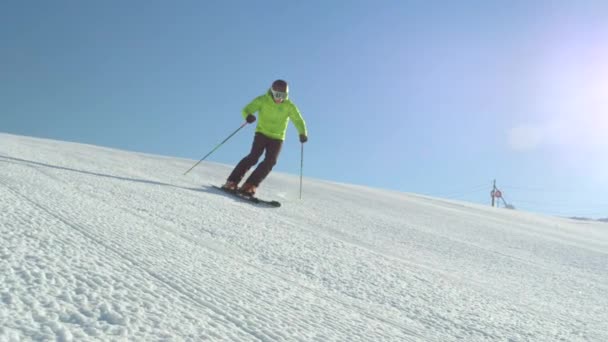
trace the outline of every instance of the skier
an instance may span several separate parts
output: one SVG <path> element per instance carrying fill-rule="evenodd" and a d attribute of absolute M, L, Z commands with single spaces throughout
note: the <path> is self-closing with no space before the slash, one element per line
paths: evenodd
<path fill-rule="evenodd" d="M 299 134 L 300 143 L 307 142 L 307 130 L 305 122 L 295 104 L 288 99 L 288 84 L 283 80 L 275 80 L 266 94 L 257 97 L 243 109 L 242 114 L 249 125 L 257 120 L 254 113 L 258 112 L 258 122 L 250 153 L 239 162 L 229 176 L 222 188 L 231 191 L 237 191 L 246 196 L 254 196 L 257 188 L 270 172 L 277 161 L 285 136 L 289 120 L 292 120 Z M 243 185 L 239 189 L 238 185 L 248 170 L 256 164 L 265 150 L 265 155 L 264 159 L 251 174 Z"/>

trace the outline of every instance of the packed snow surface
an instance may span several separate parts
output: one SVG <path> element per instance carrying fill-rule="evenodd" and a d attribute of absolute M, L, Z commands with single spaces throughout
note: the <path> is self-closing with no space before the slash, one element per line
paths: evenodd
<path fill-rule="evenodd" d="M 129 152 L 88 145 L 0 134 L 0 341 L 46 340 L 67 341 L 437 341 L 608 341 L 608 223 L 578 221 L 307 178 L 303 181 L 303 197 L 299 200 L 299 176 L 273 172 L 257 191 L 260 197 L 282 201 L 282 208 L 260 207 L 214 190 L 211 185 L 223 183 L 232 166 L 204 162 L 187 175 L 183 174 L 197 161 Z"/>

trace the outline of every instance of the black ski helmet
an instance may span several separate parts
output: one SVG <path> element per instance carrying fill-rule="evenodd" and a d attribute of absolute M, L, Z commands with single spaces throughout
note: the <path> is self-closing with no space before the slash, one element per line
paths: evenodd
<path fill-rule="evenodd" d="M 274 81 L 271 86 L 272 90 L 280 92 L 288 93 L 288 85 L 286 81 L 280 79 Z"/>

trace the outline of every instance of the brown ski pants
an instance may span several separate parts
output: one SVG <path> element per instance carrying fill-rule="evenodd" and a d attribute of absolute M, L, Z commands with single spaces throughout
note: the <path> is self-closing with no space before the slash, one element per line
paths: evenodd
<path fill-rule="evenodd" d="M 276 163 L 282 146 L 283 141 L 269 138 L 258 132 L 256 132 L 250 153 L 238 163 L 228 178 L 228 181 L 233 181 L 239 183 L 250 168 L 257 164 L 260 157 L 265 152 L 264 160 L 260 163 L 245 182 L 257 186 L 267 177 Z"/>

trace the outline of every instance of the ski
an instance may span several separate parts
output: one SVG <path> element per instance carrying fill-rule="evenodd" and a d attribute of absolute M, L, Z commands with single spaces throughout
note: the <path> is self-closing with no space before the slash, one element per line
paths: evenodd
<path fill-rule="evenodd" d="M 213 185 L 213 188 L 217 189 L 225 193 L 232 195 L 241 199 L 247 201 L 251 202 L 255 204 L 273 207 L 280 207 L 281 203 L 275 200 L 266 200 L 253 196 L 247 196 L 240 193 L 236 191 L 232 191 L 227 189 L 225 189 L 219 186 Z"/>

